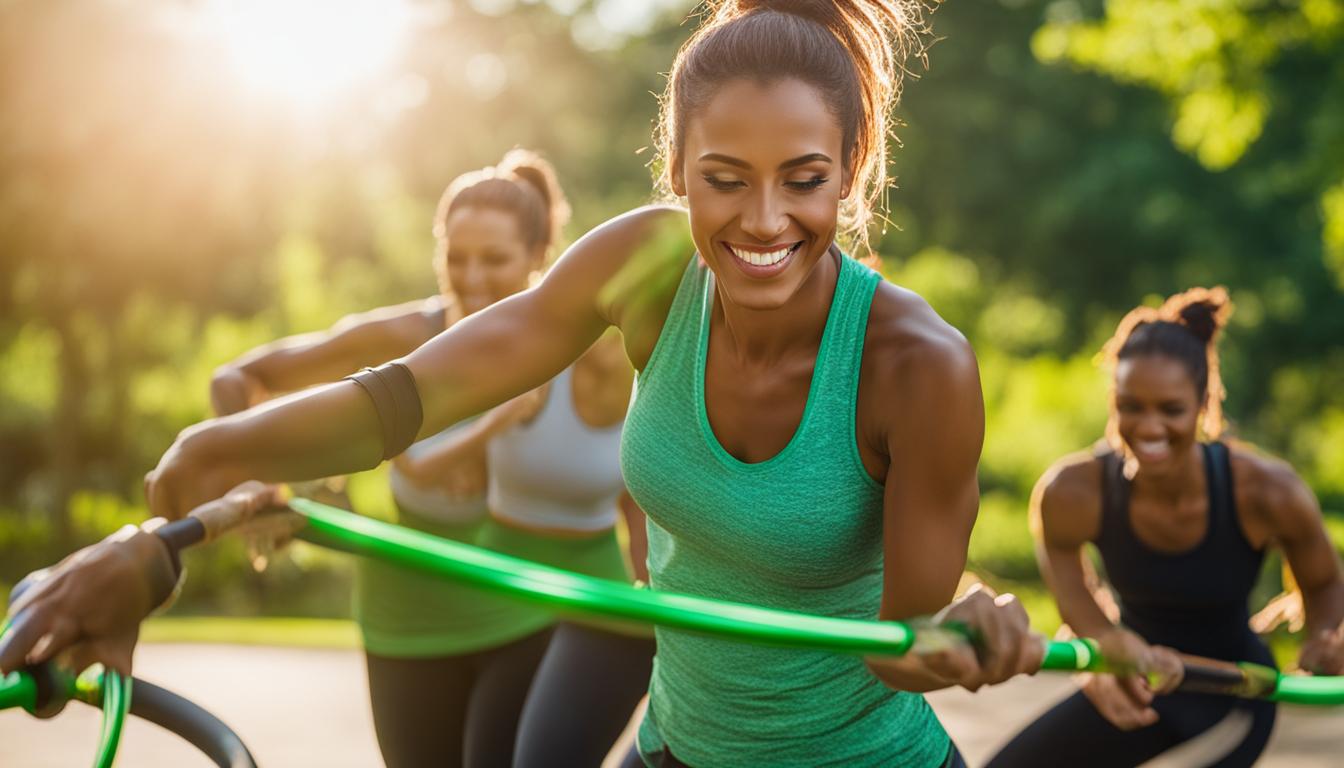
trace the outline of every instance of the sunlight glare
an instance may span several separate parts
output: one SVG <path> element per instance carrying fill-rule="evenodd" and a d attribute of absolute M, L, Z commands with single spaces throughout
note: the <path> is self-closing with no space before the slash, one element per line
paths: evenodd
<path fill-rule="evenodd" d="M 214 0 L 206 7 L 206 22 L 222 44 L 229 65 L 247 88 L 303 106 L 314 106 L 325 103 L 372 77 L 389 64 L 406 37 L 410 12 L 403 0 Z"/>

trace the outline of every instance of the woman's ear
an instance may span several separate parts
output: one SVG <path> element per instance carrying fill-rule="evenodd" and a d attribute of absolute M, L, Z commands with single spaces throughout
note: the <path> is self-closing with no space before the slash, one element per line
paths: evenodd
<path fill-rule="evenodd" d="M 446 295 L 451 294 L 451 287 L 448 276 L 447 267 L 446 247 L 444 247 L 441 242 L 435 246 L 434 254 L 431 258 L 431 264 L 441 294 Z"/>
<path fill-rule="evenodd" d="M 681 153 L 674 151 L 669 155 L 669 178 L 671 187 L 674 194 L 679 197 L 686 197 L 686 182 L 684 169 L 681 160 Z"/>
<path fill-rule="evenodd" d="M 843 200 L 848 200 L 853 190 L 855 158 L 851 158 L 849 162 L 845 164 L 842 169 L 841 182 L 841 193 L 840 198 Z"/>

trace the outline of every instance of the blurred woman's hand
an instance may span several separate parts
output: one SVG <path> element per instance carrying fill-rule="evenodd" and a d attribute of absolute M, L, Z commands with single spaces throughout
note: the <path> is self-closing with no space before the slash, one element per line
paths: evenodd
<path fill-rule="evenodd" d="M 29 575 L 14 588 L 16 596 L 9 608 L 10 629 L 0 642 L 0 674 L 25 666 L 42 663 L 61 653 L 66 664 L 78 672 L 96 661 L 125 674 L 131 673 L 131 661 L 141 621 L 172 594 L 178 577 L 164 541 L 148 531 L 128 525 L 96 544 L 81 549 L 54 566 Z"/>
<path fill-rule="evenodd" d="M 156 468 L 145 476 L 145 496 L 151 516 L 175 520 L 180 519 L 197 506 L 223 496 L 233 488 L 250 479 L 241 469 L 212 455 L 211 446 L 227 427 L 221 420 L 209 420 L 183 430 L 161 458 Z"/>
<path fill-rule="evenodd" d="M 1129 674 L 1088 674 L 1082 676 L 1082 691 L 1103 717 L 1121 730 L 1132 730 L 1152 725 L 1160 718 L 1151 705 L 1155 696 L 1173 691 L 1182 680 L 1184 665 L 1179 655 L 1170 648 L 1150 645 L 1132 631 L 1118 627 L 1099 636 L 1097 640 L 1101 655 L 1117 668 L 1134 670 Z"/>
<path fill-rule="evenodd" d="M 1300 669 L 1315 675 L 1327 675 L 1331 676 L 1344 674 L 1344 625 L 1331 630 L 1322 630 L 1313 634 L 1304 642 L 1299 655 L 1298 665 Z"/>
<path fill-rule="evenodd" d="M 267 399 L 269 394 L 260 381 L 239 368 L 229 365 L 218 367 L 213 374 L 210 385 L 211 406 L 216 416 L 224 416 L 243 411 Z"/>

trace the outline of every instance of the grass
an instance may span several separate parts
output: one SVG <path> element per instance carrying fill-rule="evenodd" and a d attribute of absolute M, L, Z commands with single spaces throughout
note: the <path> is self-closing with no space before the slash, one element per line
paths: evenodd
<path fill-rule="evenodd" d="M 210 643 L 340 649 L 357 649 L 362 646 L 358 626 L 353 621 L 340 619 L 285 618 L 207 617 L 158 617 L 149 620 L 142 626 L 141 641 L 155 643 Z"/>

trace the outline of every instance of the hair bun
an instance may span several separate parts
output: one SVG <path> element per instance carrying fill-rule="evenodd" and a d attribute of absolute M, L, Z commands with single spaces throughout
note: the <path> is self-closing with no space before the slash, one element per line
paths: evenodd
<path fill-rule="evenodd" d="M 1192 288 L 1167 300 L 1160 312 L 1170 321 L 1183 325 L 1206 345 L 1213 341 L 1219 330 L 1224 327 L 1231 312 L 1232 306 L 1226 289 L 1220 285 L 1213 288 Z"/>
<path fill-rule="evenodd" d="M 501 176 L 512 175 L 534 189 L 540 196 L 544 204 L 550 232 L 549 242 L 554 242 L 569 219 L 571 210 L 560 186 L 553 166 L 545 159 L 537 153 L 526 149 L 516 148 L 507 152 L 496 167 L 496 173 Z"/>
<path fill-rule="evenodd" d="M 812 19 L 823 20 L 833 13 L 837 3 L 833 0 L 737 0 L 735 4 L 738 10 L 743 13 L 748 13 L 760 11 L 775 11 Z"/>

